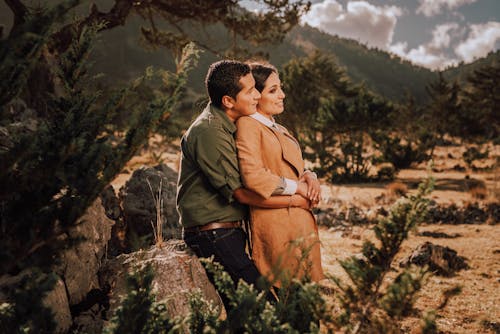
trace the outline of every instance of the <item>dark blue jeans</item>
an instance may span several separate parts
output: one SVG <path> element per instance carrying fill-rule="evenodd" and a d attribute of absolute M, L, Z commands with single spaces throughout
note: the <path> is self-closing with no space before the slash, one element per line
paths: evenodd
<path fill-rule="evenodd" d="M 265 284 L 265 280 L 245 251 L 246 241 L 246 235 L 242 228 L 222 228 L 207 231 L 185 232 L 184 236 L 184 240 L 189 247 L 194 251 L 197 256 L 206 258 L 214 256 L 214 260 L 222 265 L 224 269 L 231 277 L 236 286 L 237 282 L 241 279 L 250 284 L 253 284 L 257 289 L 261 290 Z M 229 310 L 229 300 L 224 294 L 220 294 L 226 310 Z M 213 275 L 207 273 L 211 282 L 215 285 Z M 274 297 L 268 293 L 268 300 L 273 301 Z"/>

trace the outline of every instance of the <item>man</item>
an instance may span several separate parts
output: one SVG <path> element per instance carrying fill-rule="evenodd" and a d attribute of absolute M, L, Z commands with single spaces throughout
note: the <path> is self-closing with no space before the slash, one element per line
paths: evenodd
<path fill-rule="evenodd" d="M 297 194 L 289 196 L 273 196 L 266 200 L 257 194 L 243 188 L 240 178 L 234 134 L 236 130 L 235 122 L 240 116 L 254 114 L 261 94 L 255 89 L 255 81 L 247 64 L 235 61 L 223 60 L 210 65 L 205 82 L 210 99 L 210 103 L 191 125 L 181 140 L 181 163 L 178 182 L 177 207 L 184 230 L 184 239 L 188 246 L 200 257 L 208 257 L 213 256 L 215 261 L 220 263 L 236 284 L 240 278 L 258 288 L 263 288 L 262 283 L 258 282 L 261 275 L 245 251 L 246 237 L 241 225 L 247 217 L 248 211 L 246 204 L 263 207 L 278 208 L 293 206 L 308 208 L 311 202 Z M 303 194 L 307 193 L 307 185 L 303 181 L 297 186 Z M 224 305 L 228 307 L 228 298 L 221 294 Z"/>

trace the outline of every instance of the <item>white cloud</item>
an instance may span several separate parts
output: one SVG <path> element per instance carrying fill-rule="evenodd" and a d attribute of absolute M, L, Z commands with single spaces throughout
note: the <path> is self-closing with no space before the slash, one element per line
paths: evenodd
<path fill-rule="evenodd" d="M 407 50 L 407 42 L 397 43 L 390 47 L 390 51 L 404 59 L 410 60 L 412 63 L 420 65 L 428 68 L 435 69 L 443 68 L 449 65 L 456 63 L 456 61 L 450 59 L 442 54 L 437 54 L 431 53 L 426 45 L 421 45 L 408 51 Z"/>
<path fill-rule="evenodd" d="M 498 48 L 497 42 L 500 42 L 500 22 L 486 22 L 488 23 L 470 25 L 470 32 L 467 39 L 459 44 L 455 49 L 455 53 L 463 60 L 467 62 L 473 61 L 476 58 L 482 57 L 486 55 L 491 51 Z"/>
<path fill-rule="evenodd" d="M 407 42 L 401 42 L 390 46 L 390 51 L 400 56 L 401 57 L 409 60 L 416 64 L 434 69 L 440 69 L 458 62 L 456 59 L 450 59 L 445 53 L 446 49 L 448 49 L 453 40 L 460 36 L 460 32 L 459 25 L 455 23 L 445 23 L 435 27 L 432 34 L 433 36 L 431 41 L 407 51 Z"/>
<path fill-rule="evenodd" d="M 447 23 L 436 26 L 432 33 L 433 37 L 431 42 L 429 43 L 429 47 L 435 50 L 441 50 L 450 46 L 451 38 L 450 34 L 454 31 L 456 31 L 459 27 L 457 23 Z"/>
<path fill-rule="evenodd" d="M 432 16 L 438 14 L 440 14 L 443 8 L 446 7 L 450 10 L 452 10 L 464 5 L 473 3 L 478 0 L 419 0 L 420 4 L 416 11 L 417 14 L 422 12 L 426 16 Z"/>
<path fill-rule="evenodd" d="M 329 33 L 358 40 L 371 46 L 383 48 L 387 48 L 392 42 L 395 27 L 398 17 L 402 15 L 402 10 L 396 6 L 376 6 L 364 1 L 350 1 L 345 9 L 342 5 L 335 0 L 327 0 L 312 5 L 310 12 L 303 16 L 302 21 L 312 26 L 317 27 Z"/>

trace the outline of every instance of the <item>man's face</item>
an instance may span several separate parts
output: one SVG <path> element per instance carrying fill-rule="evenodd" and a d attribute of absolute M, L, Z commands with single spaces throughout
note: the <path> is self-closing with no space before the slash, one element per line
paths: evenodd
<path fill-rule="evenodd" d="M 233 115 L 236 118 L 243 116 L 254 114 L 257 110 L 257 105 L 261 96 L 257 89 L 255 87 L 255 81 L 251 73 L 250 73 L 240 78 L 239 83 L 242 88 L 238 94 L 237 94 L 233 104 Z"/>

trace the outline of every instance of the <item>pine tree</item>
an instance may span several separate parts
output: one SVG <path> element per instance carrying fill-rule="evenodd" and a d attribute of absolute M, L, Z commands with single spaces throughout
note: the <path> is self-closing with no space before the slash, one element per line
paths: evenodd
<path fill-rule="evenodd" d="M 0 312 L 0 323 L 12 329 L 30 333 L 50 332 L 54 329 L 50 311 L 42 304 L 42 298 L 51 289 L 55 281 L 46 279 L 51 276 L 51 267 L 58 259 L 59 254 L 72 244 L 79 241 L 67 237 L 67 232 L 107 185 L 146 141 L 163 115 L 171 110 L 186 79 L 187 70 L 193 66 L 198 52 L 189 44 L 178 63 L 178 73 L 149 69 L 145 77 L 138 80 L 130 87 L 118 90 L 109 97 L 101 96 L 88 72 L 87 56 L 91 50 L 99 26 L 82 29 L 81 34 L 59 59 L 53 59 L 52 68 L 57 85 L 53 91 L 39 92 L 37 106 L 43 106 L 43 113 L 32 108 L 20 98 L 29 95 L 25 75 L 17 76 L 19 86 L 13 86 L 9 93 L 15 98 L 2 105 L 1 123 L 10 140 L 1 152 L 0 193 L 1 206 L 0 219 L 2 248 L 0 252 L 0 263 L 1 273 L 14 275 L 28 271 L 33 272 L 30 298 L 19 298 L 15 285 L 7 287 L 6 296 L 9 301 L 5 309 Z M 122 135 L 118 134 L 111 121 L 118 107 L 134 96 L 135 92 L 142 89 L 152 89 L 155 93 L 154 99 L 134 105 L 129 110 L 130 120 Z M 7 55 L 0 67 L 0 72 L 14 75 L 18 68 L 10 66 L 16 50 L 0 50 Z M 19 62 L 27 73 L 41 62 L 28 52 Z M 29 40 L 43 38 L 28 32 L 14 36 L 20 44 Z M 163 87 L 156 87 L 151 83 L 155 78 Z M 2 47 L 13 45 L 8 39 Z M 34 15 L 33 21 L 41 20 Z"/>
<path fill-rule="evenodd" d="M 498 116 L 498 107 L 500 103 L 500 64 L 497 62 L 491 65 L 483 67 L 473 72 L 468 78 L 463 92 L 464 106 L 464 111 L 461 115 L 460 120 L 460 131 L 458 135 L 465 139 L 494 139 L 500 137 L 500 124 Z"/>
<path fill-rule="evenodd" d="M 130 110 L 130 120 L 123 136 L 117 137 L 110 121 L 119 105 L 137 90 L 144 86 L 149 78 L 138 80 L 132 87 L 120 90 L 108 98 L 100 96 L 98 91 L 92 86 L 92 79 L 88 77 L 86 59 L 99 26 L 81 30 L 81 34 L 70 48 L 55 61 L 54 74 L 58 83 L 57 91 L 40 94 L 38 103 L 46 106 L 42 116 L 31 119 L 36 123 L 35 130 L 18 134 L 11 132 L 12 146 L 1 154 L 2 168 L 0 176 L 2 208 L 1 225 L 3 230 L 0 268 L 5 272 L 16 272 L 29 265 L 49 265 L 60 248 L 61 237 L 85 211 L 107 185 L 145 142 L 165 112 L 170 111 L 186 78 L 186 69 L 191 67 L 195 52 L 189 47 L 178 63 L 178 73 L 160 71 L 155 74 L 151 69 L 147 76 L 159 75 L 163 81 L 163 91 L 158 90 L 155 98 Z M 16 130 L 8 111 L 13 106 L 5 103 L 2 107 L 3 122 L 11 130 Z M 27 63 L 31 59 L 20 60 Z"/>
<path fill-rule="evenodd" d="M 427 86 L 426 89 L 430 99 L 428 106 L 424 114 L 426 125 L 436 134 L 439 141 L 442 141 L 445 134 L 452 134 L 456 133 L 458 122 L 458 118 L 461 111 L 461 107 L 459 97 L 460 88 L 457 83 L 449 83 L 444 77 L 442 72 L 439 72 L 438 79 Z"/>
<path fill-rule="evenodd" d="M 338 147 L 341 153 L 332 152 L 330 156 L 325 158 L 323 161 L 331 161 L 330 173 L 332 182 L 361 182 L 370 180 L 369 171 L 370 171 L 372 155 L 368 153 L 368 147 L 372 134 L 375 130 L 382 129 L 387 126 L 387 119 L 392 107 L 389 103 L 382 98 L 371 93 L 363 86 L 358 88 L 355 96 L 347 98 L 339 98 L 335 97 L 328 101 L 322 106 L 323 114 L 328 115 L 329 120 L 325 125 L 325 131 L 330 131 L 336 135 L 338 139 Z"/>
<path fill-rule="evenodd" d="M 430 155 L 435 145 L 434 135 L 430 131 L 427 125 L 423 109 L 417 105 L 413 96 L 407 93 L 404 101 L 400 104 L 396 104 L 389 114 L 386 126 L 372 132 L 372 137 L 375 146 L 381 153 L 379 160 L 384 161 L 391 162 L 396 169 L 408 168 L 413 163 L 417 163 L 431 159 Z"/>
<path fill-rule="evenodd" d="M 356 95 L 356 91 L 344 72 L 337 64 L 333 57 L 317 51 L 308 57 L 292 59 L 284 65 L 281 74 L 285 92 L 288 96 L 285 100 L 286 112 L 280 120 L 299 140 L 304 150 L 304 156 L 309 160 L 315 162 L 322 161 L 322 166 L 317 172 L 322 175 L 332 167 L 328 159 L 331 155 L 331 149 L 338 143 L 334 132 L 329 127 L 331 117 L 322 107 L 327 101 L 338 100 Z"/>
<path fill-rule="evenodd" d="M 229 310 L 225 319 L 217 319 L 216 311 L 208 309 L 206 305 L 192 309 L 192 313 L 188 320 L 191 332 L 202 333 L 274 333 L 278 334 L 293 333 L 319 333 L 319 320 L 330 321 L 329 310 L 317 284 L 298 280 L 287 281 L 280 289 L 278 302 L 271 304 L 266 300 L 264 293 L 247 284 L 241 280 L 236 287 L 229 275 L 223 270 L 221 265 L 210 260 L 202 260 L 208 272 L 213 273 L 218 291 L 227 295 L 233 308 Z M 198 301 L 192 305 L 201 306 Z"/>

